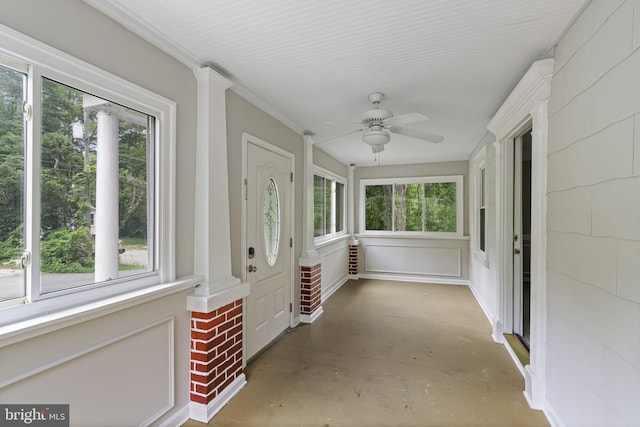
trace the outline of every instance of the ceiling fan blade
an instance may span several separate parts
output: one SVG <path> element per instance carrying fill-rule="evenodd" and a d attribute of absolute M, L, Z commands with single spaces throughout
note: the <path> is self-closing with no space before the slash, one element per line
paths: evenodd
<path fill-rule="evenodd" d="M 395 126 L 390 128 L 389 127 L 389 131 L 394 133 L 433 143 L 441 143 L 444 139 L 442 136 L 408 128 L 400 127 Z"/>
<path fill-rule="evenodd" d="M 395 116 L 385 120 L 382 122 L 386 125 L 393 126 L 401 124 L 412 123 L 422 121 L 431 120 L 428 116 L 422 113 L 417 112 Z"/>
<path fill-rule="evenodd" d="M 365 128 L 361 128 L 356 130 L 348 132 L 349 133 L 342 134 L 333 138 L 315 143 L 314 146 L 318 146 L 326 144 L 334 141 L 349 135 L 351 135 L 362 131 L 366 129 Z"/>

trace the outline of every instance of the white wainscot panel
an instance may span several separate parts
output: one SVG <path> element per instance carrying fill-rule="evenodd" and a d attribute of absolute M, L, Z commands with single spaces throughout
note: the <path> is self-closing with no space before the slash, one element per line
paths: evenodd
<path fill-rule="evenodd" d="M 54 361 L 6 381 L 0 392 L 3 397 L 3 403 L 69 404 L 71 424 L 81 426 L 103 426 L 108 419 L 108 425 L 148 425 L 156 420 L 174 406 L 174 318 L 170 317 L 135 330 Z"/>
<path fill-rule="evenodd" d="M 410 274 L 455 277 L 461 277 L 461 248 L 423 247 L 383 244 L 369 244 L 366 246 L 365 263 L 367 272 Z"/>
<path fill-rule="evenodd" d="M 318 253 L 323 257 L 322 268 L 322 302 L 328 298 L 348 280 L 348 240 L 342 239 L 318 249 Z"/>

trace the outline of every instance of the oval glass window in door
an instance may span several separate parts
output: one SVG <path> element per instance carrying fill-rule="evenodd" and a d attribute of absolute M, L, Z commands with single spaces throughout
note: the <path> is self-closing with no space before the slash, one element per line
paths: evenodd
<path fill-rule="evenodd" d="M 281 217 L 279 195 L 276 182 L 271 178 L 269 178 L 265 190 L 263 201 L 263 226 L 265 253 L 267 262 L 272 267 L 276 262 L 278 254 L 280 235 L 280 225 Z"/>

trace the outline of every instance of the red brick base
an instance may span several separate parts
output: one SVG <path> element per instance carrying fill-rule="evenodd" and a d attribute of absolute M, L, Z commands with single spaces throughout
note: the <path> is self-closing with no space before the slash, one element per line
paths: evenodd
<path fill-rule="evenodd" d="M 198 403 L 207 404 L 217 396 L 242 373 L 242 299 L 235 301 L 209 313 L 192 312 L 191 319 L 191 338 L 190 401 Z"/>
<path fill-rule="evenodd" d="M 301 266 L 301 302 L 300 311 L 301 315 L 312 315 L 321 304 L 321 263 L 313 266 Z"/>
<path fill-rule="evenodd" d="M 350 244 L 348 251 L 348 275 L 357 275 L 359 272 L 359 245 L 355 244 Z"/>

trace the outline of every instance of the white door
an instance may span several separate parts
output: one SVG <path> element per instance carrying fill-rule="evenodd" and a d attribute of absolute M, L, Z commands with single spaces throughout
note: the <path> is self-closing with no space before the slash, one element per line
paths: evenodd
<path fill-rule="evenodd" d="M 246 219 L 246 252 L 247 280 L 250 284 L 250 293 L 247 299 L 246 317 L 247 325 L 247 359 L 253 356 L 276 338 L 290 326 L 290 313 L 292 276 L 291 263 L 291 235 L 292 159 L 249 142 L 247 146 Z"/>

